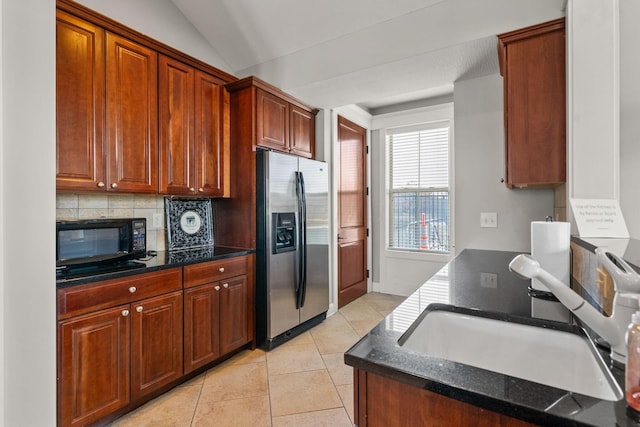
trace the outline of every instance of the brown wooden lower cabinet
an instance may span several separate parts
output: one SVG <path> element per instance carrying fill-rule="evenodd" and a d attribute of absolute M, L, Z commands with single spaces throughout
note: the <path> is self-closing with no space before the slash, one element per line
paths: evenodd
<path fill-rule="evenodd" d="M 249 272 L 253 270 L 253 256 L 197 264 L 185 267 L 184 314 L 184 372 L 188 373 L 209 363 L 245 345 L 253 340 L 252 319 L 249 308 L 252 304 L 250 298 L 252 292 L 251 277 Z M 216 280 L 202 284 L 208 276 Z"/>
<path fill-rule="evenodd" d="M 219 295 L 220 286 L 216 283 L 212 283 L 184 290 L 184 372 L 188 373 L 218 358 L 220 354 L 219 349 Z"/>
<path fill-rule="evenodd" d="M 238 276 L 222 282 L 222 291 L 220 303 L 220 350 L 222 354 L 228 353 L 240 347 L 249 341 L 249 319 L 247 307 L 248 289 L 247 276 Z"/>
<path fill-rule="evenodd" d="M 130 401 L 130 335 L 131 327 L 128 304 L 73 318 L 58 324 L 58 402 L 59 406 L 58 425 L 63 426 L 87 425 L 125 406 Z"/>
<path fill-rule="evenodd" d="M 184 380 L 198 368 L 204 369 L 245 346 L 255 348 L 254 309 L 254 256 L 248 255 L 85 284 L 57 289 L 58 317 L 58 426 L 81 426 L 106 422 L 138 406 Z"/>
<path fill-rule="evenodd" d="M 182 353 L 183 337 L 182 324 L 183 309 L 182 290 L 170 294 L 138 301 L 132 305 L 131 389 L 132 400 L 136 400 L 180 378 L 183 373 Z"/>
<path fill-rule="evenodd" d="M 481 408 L 422 389 L 372 373 L 360 370 L 354 368 L 354 404 L 356 424 L 360 427 L 397 427 L 415 426 L 428 427 L 432 426 L 463 427 L 477 426 L 482 427 L 529 427 L 535 425 Z"/>

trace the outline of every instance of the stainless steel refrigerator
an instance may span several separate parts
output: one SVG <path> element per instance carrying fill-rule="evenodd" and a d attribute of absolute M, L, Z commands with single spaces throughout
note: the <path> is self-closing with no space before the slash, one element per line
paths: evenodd
<path fill-rule="evenodd" d="M 257 178 L 256 195 L 257 199 L 256 320 L 257 341 L 259 346 L 270 349 L 292 338 L 324 320 L 329 306 L 329 290 L 328 251 L 329 233 L 328 168 L 326 163 L 284 154 L 257 149 Z"/>

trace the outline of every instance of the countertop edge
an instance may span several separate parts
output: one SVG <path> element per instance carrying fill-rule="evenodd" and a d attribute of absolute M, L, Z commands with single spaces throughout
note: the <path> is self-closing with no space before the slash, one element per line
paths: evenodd
<path fill-rule="evenodd" d="M 229 250 L 237 249 L 237 251 L 228 252 L 220 255 L 208 256 L 202 258 L 173 262 L 165 262 L 169 253 L 165 251 L 159 251 L 157 255 L 148 259 L 136 260 L 147 265 L 144 267 L 128 270 L 109 273 L 92 275 L 68 279 L 56 279 L 56 288 L 60 289 L 112 279 L 125 277 L 173 268 L 213 261 L 248 255 L 256 253 L 255 249 L 238 248 L 224 247 Z M 160 257 L 164 260 L 161 264 L 157 264 Z"/>

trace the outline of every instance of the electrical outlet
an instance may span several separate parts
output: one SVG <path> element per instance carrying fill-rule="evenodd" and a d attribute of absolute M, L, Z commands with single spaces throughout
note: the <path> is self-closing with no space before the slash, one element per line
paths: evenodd
<path fill-rule="evenodd" d="M 490 228 L 497 228 L 498 225 L 497 220 L 497 213 L 495 212 L 482 212 L 481 214 L 480 225 L 481 227 L 485 228 L 489 227 Z"/>
<path fill-rule="evenodd" d="M 158 213 L 154 213 L 153 216 L 153 228 L 162 228 L 162 214 Z"/>
<path fill-rule="evenodd" d="M 480 276 L 480 284 L 482 287 L 491 288 L 497 288 L 498 282 L 498 275 L 494 273 L 486 273 L 482 272 Z"/>

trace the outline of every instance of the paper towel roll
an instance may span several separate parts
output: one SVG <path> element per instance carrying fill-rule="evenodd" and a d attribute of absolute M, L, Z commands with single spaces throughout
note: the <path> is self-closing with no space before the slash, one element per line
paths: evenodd
<path fill-rule="evenodd" d="M 551 274 L 568 286 L 570 285 L 570 222 L 553 222 L 535 221 L 531 223 L 531 256 L 538 261 L 543 269 L 547 270 Z M 532 288 L 539 290 L 548 291 L 548 289 L 536 279 L 532 279 Z"/>

